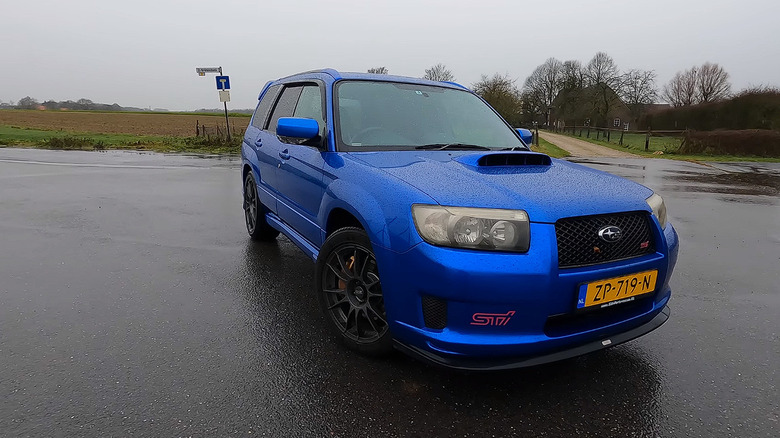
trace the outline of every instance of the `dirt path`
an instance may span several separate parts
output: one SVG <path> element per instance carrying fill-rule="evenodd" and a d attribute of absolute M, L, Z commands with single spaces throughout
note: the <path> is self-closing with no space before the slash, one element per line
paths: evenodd
<path fill-rule="evenodd" d="M 585 141 L 562 135 L 543 132 L 538 133 L 541 138 L 567 151 L 575 157 L 601 157 L 624 158 L 637 158 L 637 155 L 608 148 Z"/>

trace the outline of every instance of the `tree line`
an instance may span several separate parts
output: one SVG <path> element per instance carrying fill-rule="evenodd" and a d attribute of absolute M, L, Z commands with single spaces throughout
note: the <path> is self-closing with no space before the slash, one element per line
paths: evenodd
<path fill-rule="evenodd" d="M 648 109 L 649 105 L 666 101 L 670 106 L 679 107 L 724 100 L 732 95 L 729 74 L 718 64 L 709 62 L 679 72 L 660 89 L 656 84 L 657 75 L 654 70 L 634 68 L 622 71 L 611 56 L 604 52 L 598 52 L 585 65 L 577 60 L 562 61 L 551 57 L 535 68 L 519 87 L 516 80 L 507 74 L 482 75 L 480 80 L 471 85 L 472 89 L 486 100 L 512 124 L 517 125 L 535 122 L 542 124 L 550 122 L 551 115 L 583 123 L 586 118 L 594 125 L 607 126 L 609 114 L 619 105 L 625 105 L 634 120 L 638 120 Z M 422 78 L 437 81 L 455 81 L 452 71 L 443 64 L 437 64 L 426 70 Z M 389 74 L 387 66 L 369 68 L 368 73 Z"/>
<path fill-rule="evenodd" d="M 89 99 L 83 98 L 76 101 L 71 100 L 61 101 L 48 100 L 41 102 L 34 98 L 28 96 L 21 98 L 16 104 L 12 101 L 6 102 L 0 102 L 0 109 L 35 109 L 58 110 L 81 110 L 104 111 L 148 111 L 148 109 L 137 108 L 133 107 L 123 107 L 117 104 L 108 104 L 96 103 Z"/>

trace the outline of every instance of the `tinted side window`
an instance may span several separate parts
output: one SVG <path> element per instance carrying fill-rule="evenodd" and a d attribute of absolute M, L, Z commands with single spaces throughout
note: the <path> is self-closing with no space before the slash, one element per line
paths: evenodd
<path fill-rule="evenodd" d="M 280 84 L 269 87 L 256 109 L 252 121 L 252 125 L 260 129 L 262 129 L 275 100 L 281 88 Z"/>
<path fill-rule="evenodd" d="M 319 87 L 315 85 L 307 85 L 303 88 L 294 113 L 294 117 L 310 118 L 317 121 L 320 129 L 320 136 L 324 135 L 325 122 L 323 114 L 323 101 L 321 92 Z"/>
<path fill-rule="evenodd" d="M 276 133 L 276 127 L 278 119 L 282 117 L 292 117 L 296 104 L 303 88 L 302 86 L 292 86 L 284 89 L 272 113 L 269 121 L 265 129 L 273 133 Z"/>

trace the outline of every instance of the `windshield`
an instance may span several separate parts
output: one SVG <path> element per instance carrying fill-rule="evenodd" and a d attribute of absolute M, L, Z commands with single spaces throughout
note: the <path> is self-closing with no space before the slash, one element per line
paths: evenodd
<path fill-rule="evenodd" d="M 358 151 L 363 150 L 424 149 L 498 149 L 525 148 L 513 130 L 488 106 L 472 93 L 463 90 L 432 86 L 403 83 L 364 81 L 341 81 L 336 86 L 336 135 L 340 150 Z"/>

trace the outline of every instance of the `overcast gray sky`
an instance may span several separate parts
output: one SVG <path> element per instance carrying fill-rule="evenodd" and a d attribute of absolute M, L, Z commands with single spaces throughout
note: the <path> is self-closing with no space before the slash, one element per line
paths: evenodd
<path fill-rule="evenodd" d="M 27 95 L 43 100 L 75 100 L 84 97 L 96 102 L 177 110 L 219 107 L 214 76 L 197 77 L 195 66 L 222 66 L 232 83 L 230 108 L 254 108 L 257 94 L 267 80 L 310 69 L 330 67 L 345 71 L 363 71 L 372 66 L 387 66 L 391 74 L 421 77 L 425 68 L 440 62 L 450 67 L 459 83 L 470 86 L 484 74 L 507 73 L 521 84 L 528 74 L 547 58 L 576 59 L 586 63 L 598 50 L 610 54 L 622 70 L 632 68 L 655 69 L 659 86 L 667 82 L 676 72 L 707 61 L 719 63 L 730 73 L 734 90 L 757 84 L 780 85 L 780 0 L 654 0 L 645 2 L 598 0 L 501 1 L 497 0 L 447 1 L 404 0 L 386 1 L 352 0 L 219 0 L 207 1 L 151 0 L 2 0 L 0 31 L 0 101 L 16 101 Z"/>

